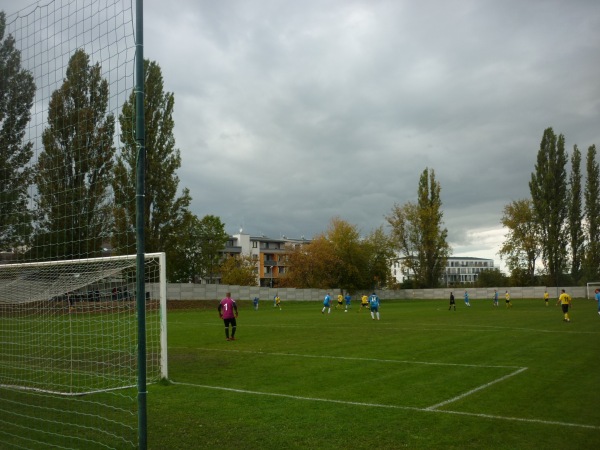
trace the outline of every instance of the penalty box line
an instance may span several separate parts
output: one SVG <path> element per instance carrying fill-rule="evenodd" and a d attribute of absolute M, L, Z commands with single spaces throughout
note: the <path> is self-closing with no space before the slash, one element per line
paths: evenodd
<path fill-rule="evenodd" d="M 447 363 L 435 362 L 402 360 L 386 359 L 338 356 L 324 355 L 314 355 L 279 352 L 268 352 L 252 350 L 238 350 L 196 347 L 171 347 L 174 348 L 181 348 L 224 353 L 254 354 L 272 356 L 284 356 L 304 358 L 327 359 L 352 361 L 375 362 L 387 363 L 410 364 L 422 365 L 445 366 L 463 367 L 484 368 L 516 369 L 520 371 L 526 370 L 527 367 L 498 365 L 483 365 L 456 363 Z"/>
<path fill-rule="evenodd" d="M 503 368 L 516 370 L 502 377 L 480 386 L 453 398 L 425 408 L 396 405 L 390 405 L 373 403 L 349 401 L 311 397 L 296 396 L 288 394 L 272 393 L 231 388 L 172 381 L 172 384 L 253 395 L 260 395 L 304 401 L 311 401 L 369 407 L 447 414 L 511 421 L 549 425 L 559 425 L 578 428 L 600 430 L 600 426 L 554 421 L 503 416 L 480 413 L 475 413 L 438 409 L 442 407 L 486 388 L 492 385 L 517 375 L 528 369 L 527 367 L 491 365 L 482 365 L 451 363 L 441 363 L 417 361 L 391 360 L 385 359 L 315 355 L 298 354 L 277 352 L 268 352 L 244 350 L 229 350 L 209 348 L 189 347 L 175 347 L 179 348 L 192 348 L 197 350 L 268 355 L 328 359 L 330 359 L 398 363 L 465 367 L 484 368 Z"/>
<path fill-rule="evenodd" d="M 296 354 L 292 353 L 233 350 L 227 350 L 203 348 L 197 348 L 195 349 L 206 351 L 224 351 L 234 353 L 243 353 L 267 355 L 280 356 L 287 356 L 309 358 L 331 359 L 340 360 L 347 360 L 367 362 L 394 363 L 405 364 L 414 364 L 440 366 L 468 367 L 477 368 L 490 368 L 517 369 L 506 375 L 479 386 L 452 398 L 430 406 L 423 409 L 433 411 L 452 403 L 507 379 L 517 375 L 527 370 L 527 367 L 488 365 L 480 365 L 453 363 L 447 363 L 416 361 L 397 360 L 370 358 L 350 357 L 319 355 Z"/>
<path fill-rule="evenodd" d="M 293 400 L 319 402 L 367 407 L 392 409 L 434 413 L 441 414 L 449 414 L 483 418 L 489 419 L 511 421 L 549 425 L 555 425 L 589 429 L 600 430 L 599 426 L 534 419 L 502 416 L 478 413 L 474 413 L 446 410 L 442 410 L 404 406 L 339 400 L 314 397 L 294 396 L 294 395 L 256 391 L 198 384 L 183 382 L 178 382 L 171 380 L 172 385 L 176 385 L 229 392 L 243 394 L 267 396 L 272 397 L 285 398 Z"/>
<path fill-rule="evenodd" d="M 418 364 L 434 366 L 470 367 L 487 369 L 491 368 L 496 369 L 517 369 L 512 372 L 461 394 L 455 397 L 425 408 L 416 408 L 420 410 L 433 411 L 462 399 L 468 396 L 521 373 L 528 369 L 525 367 L 488 365 L 429 362 L 425 361 L 408 361 L 392 359 L 363 358 L 344 356 L 310 355 L 294 353 L 270 352 L 265 352 L 253 350 L 226 350 L 210 348 L 196 348 L 196 350 L 225 352 L 232 353 L 243 353 L 276 356 L 289 356 L 301 358 L 309 358 L 332 359 L 347 361 L 354 361 L 407 364 Z"/>

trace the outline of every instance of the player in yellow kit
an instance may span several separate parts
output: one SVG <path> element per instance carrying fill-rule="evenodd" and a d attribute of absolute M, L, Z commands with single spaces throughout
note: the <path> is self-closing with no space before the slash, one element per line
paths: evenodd
<path fill-rule="evenodd" d="M 340 292 L 337 297 L 337 302 L 336 309 L 343 309 L 343 296 Z"/>
<path fill-rule="evenodd" d="M 369 308 L 368 296 L 366 294 L 363 294 L 362 298 L 361 296 L 361 305 L 358 311 L 356 312 L 360 312 L 363 308 Z"/>
<path fill-rule="evenodd" d="M 564 316 L 564 321 L 566 322 L 570 322 L 569 311 L 569 307 L 572 307 L 572 300 L 570 296 L 566 293 L 564 289 L 562 289 L 558 300 L 557 302 L 557 306 L 560 302 Z"/>
<path fill-rule="evenodd" d="M 548 306 L 549 298 L 549 294 L 546 289 L 546 291 L 544 293 L 544 297 L 543 297 L 545 302 L 545 306 Z"/>

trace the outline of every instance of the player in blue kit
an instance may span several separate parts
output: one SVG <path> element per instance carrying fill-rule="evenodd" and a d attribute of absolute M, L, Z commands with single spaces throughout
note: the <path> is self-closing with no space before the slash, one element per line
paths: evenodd
<path fill-rule="evenodd" d="M 328 310 L 328 314 L 330 314 L 331 310 L 331 298 L 329 293 L 328 292 L 324 298 L 323 306 L 322 310 L 322 314 L 324 314 L 326 309 Z"/>
<path fill-rule="evenodd" d="M 375 320 L 375 318 L 380 321 L 380 316 L 379 311 L 380 301 L 378 296 L 373 292 L 369 299 L 369 303 L 371 314 L 372 319 Z"/>
<path fill-rule="evenodd" d="M 348 291 L 344 297 L 345 299 L 345 311 L 348 311 L 351 307 L 351 296 Z"/>

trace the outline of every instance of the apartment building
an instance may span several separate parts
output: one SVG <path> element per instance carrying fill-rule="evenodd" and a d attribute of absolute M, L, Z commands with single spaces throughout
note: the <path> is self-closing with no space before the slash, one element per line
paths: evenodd
<path fill-rule="evenodd" d="M 237 255 L 250 256 L 256 263 L 256 269 L 257 283 L 263 287 L 277 287 L 279 278 L 285 274 L 287 269 L 286 262 L 286 256 L 290 248 L 311 243 L 303 237 L 299 239 L 293 239 L 283 236 L 280 239 L 270 238 L 263 235 L 259 236 L 252 236 L 241 231 L 231 236 L 223 253 L 230 255 Z"/>

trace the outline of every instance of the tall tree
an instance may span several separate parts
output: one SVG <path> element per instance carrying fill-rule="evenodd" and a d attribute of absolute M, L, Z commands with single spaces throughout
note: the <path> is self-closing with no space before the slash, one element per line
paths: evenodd
<path fill-rule="evenodd" d="M 597 161 L 597 154 L 595 145 L 591 145 L 588 149 L 586 157 L 586 170 L 587 174 L 584 194 L 585 204 L 584 208 L 585 212 L 585 227 L 587 242 L 587 247 L 583 263 L 584 267 L 583 271 L 588 281 L 596 281 L 600 279 L 600 167 Z"/>
<path fill-rule="evenodd" d="M 221 283 L 224 284 L 244 286 L 257 286 L 256 265 L 251 256 L 239 255 L 227 257 L 220 265 L 221 279 Z"/>
<path fill-rule="evenodd" d="M 535 219 L 532 201 L 528 199 L 524 199 L 514 201 L 505 206 L 501 222 L 504 227 L 508 229 L 505 239 L 499 251 L 500 256 L 504 259 L 513 279 L 524 279 L 526 285 L 533 285 L 535 276 L 536 262 L 541 254 L 541 245 L 539 232 L 539 228 Z"/>
<path fill-rule="evenodd" d="M 367 262 L 368 266 L 366 271 L 369 275 L 369 278 L 372 282 L 374 288 L 379 288 L 383 286 L 388 286 L 392 280 L 391 269 L 391 263 L 395 255 L 391 245 L 390 238 L 385 232 L 381 225 L 365 238 L 362 243 L 367 255 Z"/>
<path fill-rule="evenodd" d="M 144 98 L 145 118 L 145 144 L 147 149 L 145 173 L 144 221 L 145 245 L 148 252 L 167 252 L 167 267 L 175 267 L 174 260 L 181 235 L 180 231 L 189 219 L 189 208 L 191 197 L 187 188 L 178 196 L 179 179 L 176 172 L 181 166 L 180 151 L 175 147 L 173 111 L 174 107 L 174 93 L 164 92 L 162 72 L 158 63 L 145 60 L 144 65 L 145 94 Z M 113 246 L 121 253 L 135 253 L 136 195 L 136 167 L 138 151 L 135 135 L 135 93 L 132 93 L 127 102 L 123 105 L 119 120 L 121 128 L 121 141 L 124 145 L 122 152 L 117 157 L 114 174 L 113 188 L 115 195 L 115 227 L 113 237 Z"/>
<path fill-rule="evenodd" d="M 567 155 L 565 149 L 565 140 L 563 135 L 556 136 L 552 128 L 547 128 L 544 132 L 538 153 L 534 172 L 529 183 L 530 190 L 536 221 L 540 227 L 542 248 L 542 257 L 550 282 L 556 286 L 560 285 L 562 276 L 567 266 L 567 238 L 566 221 L 568 212 L 567 203 L 568 190 L 566 173 Z"/>
<path fill-rule="evenodd" d="M 369 279 L 368 264 L 368 256 L 359 231 L 357 227 L 335 216 L 331 221 L 325 237 L 332 244 L 334 255 L 334 264 L 330 265 L 329 270 L 334 280 L 333 286 L 345 291 L 349 290 L 354 291 L 359 288 L 372 287 L 372 280 Z"/>
<path fill-rule="evenodd" d="M 172 268 L 173 280 L 184 281 L 212 280 L 217 273 L 223 257 L 223 251 L 230 236 L 225 231 L 225 224 L 216 216 L 208 215 L 201 219 L 189 212 L 189 218 L 185 220 L 180 232 L 180 236 L 175 247 L 175 257 L 171 263 L 176 265 Z"/>
<path fill-rule="evenodd" d="M 331 221 L 327 231 L 315 237 L 309 244 L 299 246 L 291 250 L 287 257 L 288 268 L 285 276 L 281 279 L 280 286 L 303 288 L 339 289 L 345 291 L 354 292 L 360 289 L 369 289 L 385 285 L 389 277 L 390 251 L 389 240 L 381 227 L 365 238 L 361 237 L 357 227 L 338 217 L 334 217 Z"/>
<path fill-rule="evenodd" d="M 571 275 L 574 283 L 578 284 L 581 278 L 582 262 L 584 247 L 584 233 L 582 227 L 583 214 L 582 209 L 581 163 L 581 152 L 575 144 L 571 158 L 571 171 L 569 179 L 568 200 L 568 229 L 571 257 Z"/>
<path fill-rule="evenodd" d="M 320 234 L 312 239 L 309 244 L 298 246 L 290 250 L 287 256 L 287 270 L 284 276 L 280 278 L 279 287 L 313 288 L 329 289 L 336 286 L 336 282 L 334 274 L 328 269 L 337 263 L 337 260 L 332 243 L 326 238 L 325 234 Z"/>
<path fill-rule="evenodd" d="M 15 39 L 10 35 L 4 38 L 6 21 L 4 12 L 0 10 L 0 181 L 0 249 L 7 250 L 25 246 L 31 233 L 31 218 L 28 203 L 29 198 L 28 191 L 32 183 L 32 170 L 29 163 L 33 155 L 33 142 L 23 142 L 26 128 L 30 120 L 31 110 L 36 89 L 32 74 L 21 67 L 21 53 L 15 46 Z"/>
<path fill-rule="evenodd" d="M 109 191 L 115 150 L 113 143 L 115 124 L 113 115 L 107 113 L 109 89 L 107 81 L 102 78 L 100 64 L 90 65 L 89 56 L 82 50 L 77 50 L 69 60 L 65 79 L 61 87 L 51 95 L 48 110 L 48 126 L 42 134 L 43 150 L 38 159 L 35 179 L 38 191 L 38 208 L 40 212 L 35 247 L 38 254 L 47 258 L 72 258 L 98 256 L 102 250 L 102 242 L 110 232 Z"/>
<path fill-rule="evenodd" d="M 400 254 L 404 268 L 412 274 L 416 286 L 424 288 L 438 287 L 447 261 L 450 254 L 450 248 L 447 242 L 447 229 L 443 227 L 443 219 L 442 204 L 440 195 L 441 189 L 440 183 L 436 180 L 434 170 L 426 168 L 421 175 L 419 182 L 417 203 L 408 202 L 402 206 L 394 205 L 391 214 L 385 218 L 391 226 L 391 237 L 395 248 Z"/>

